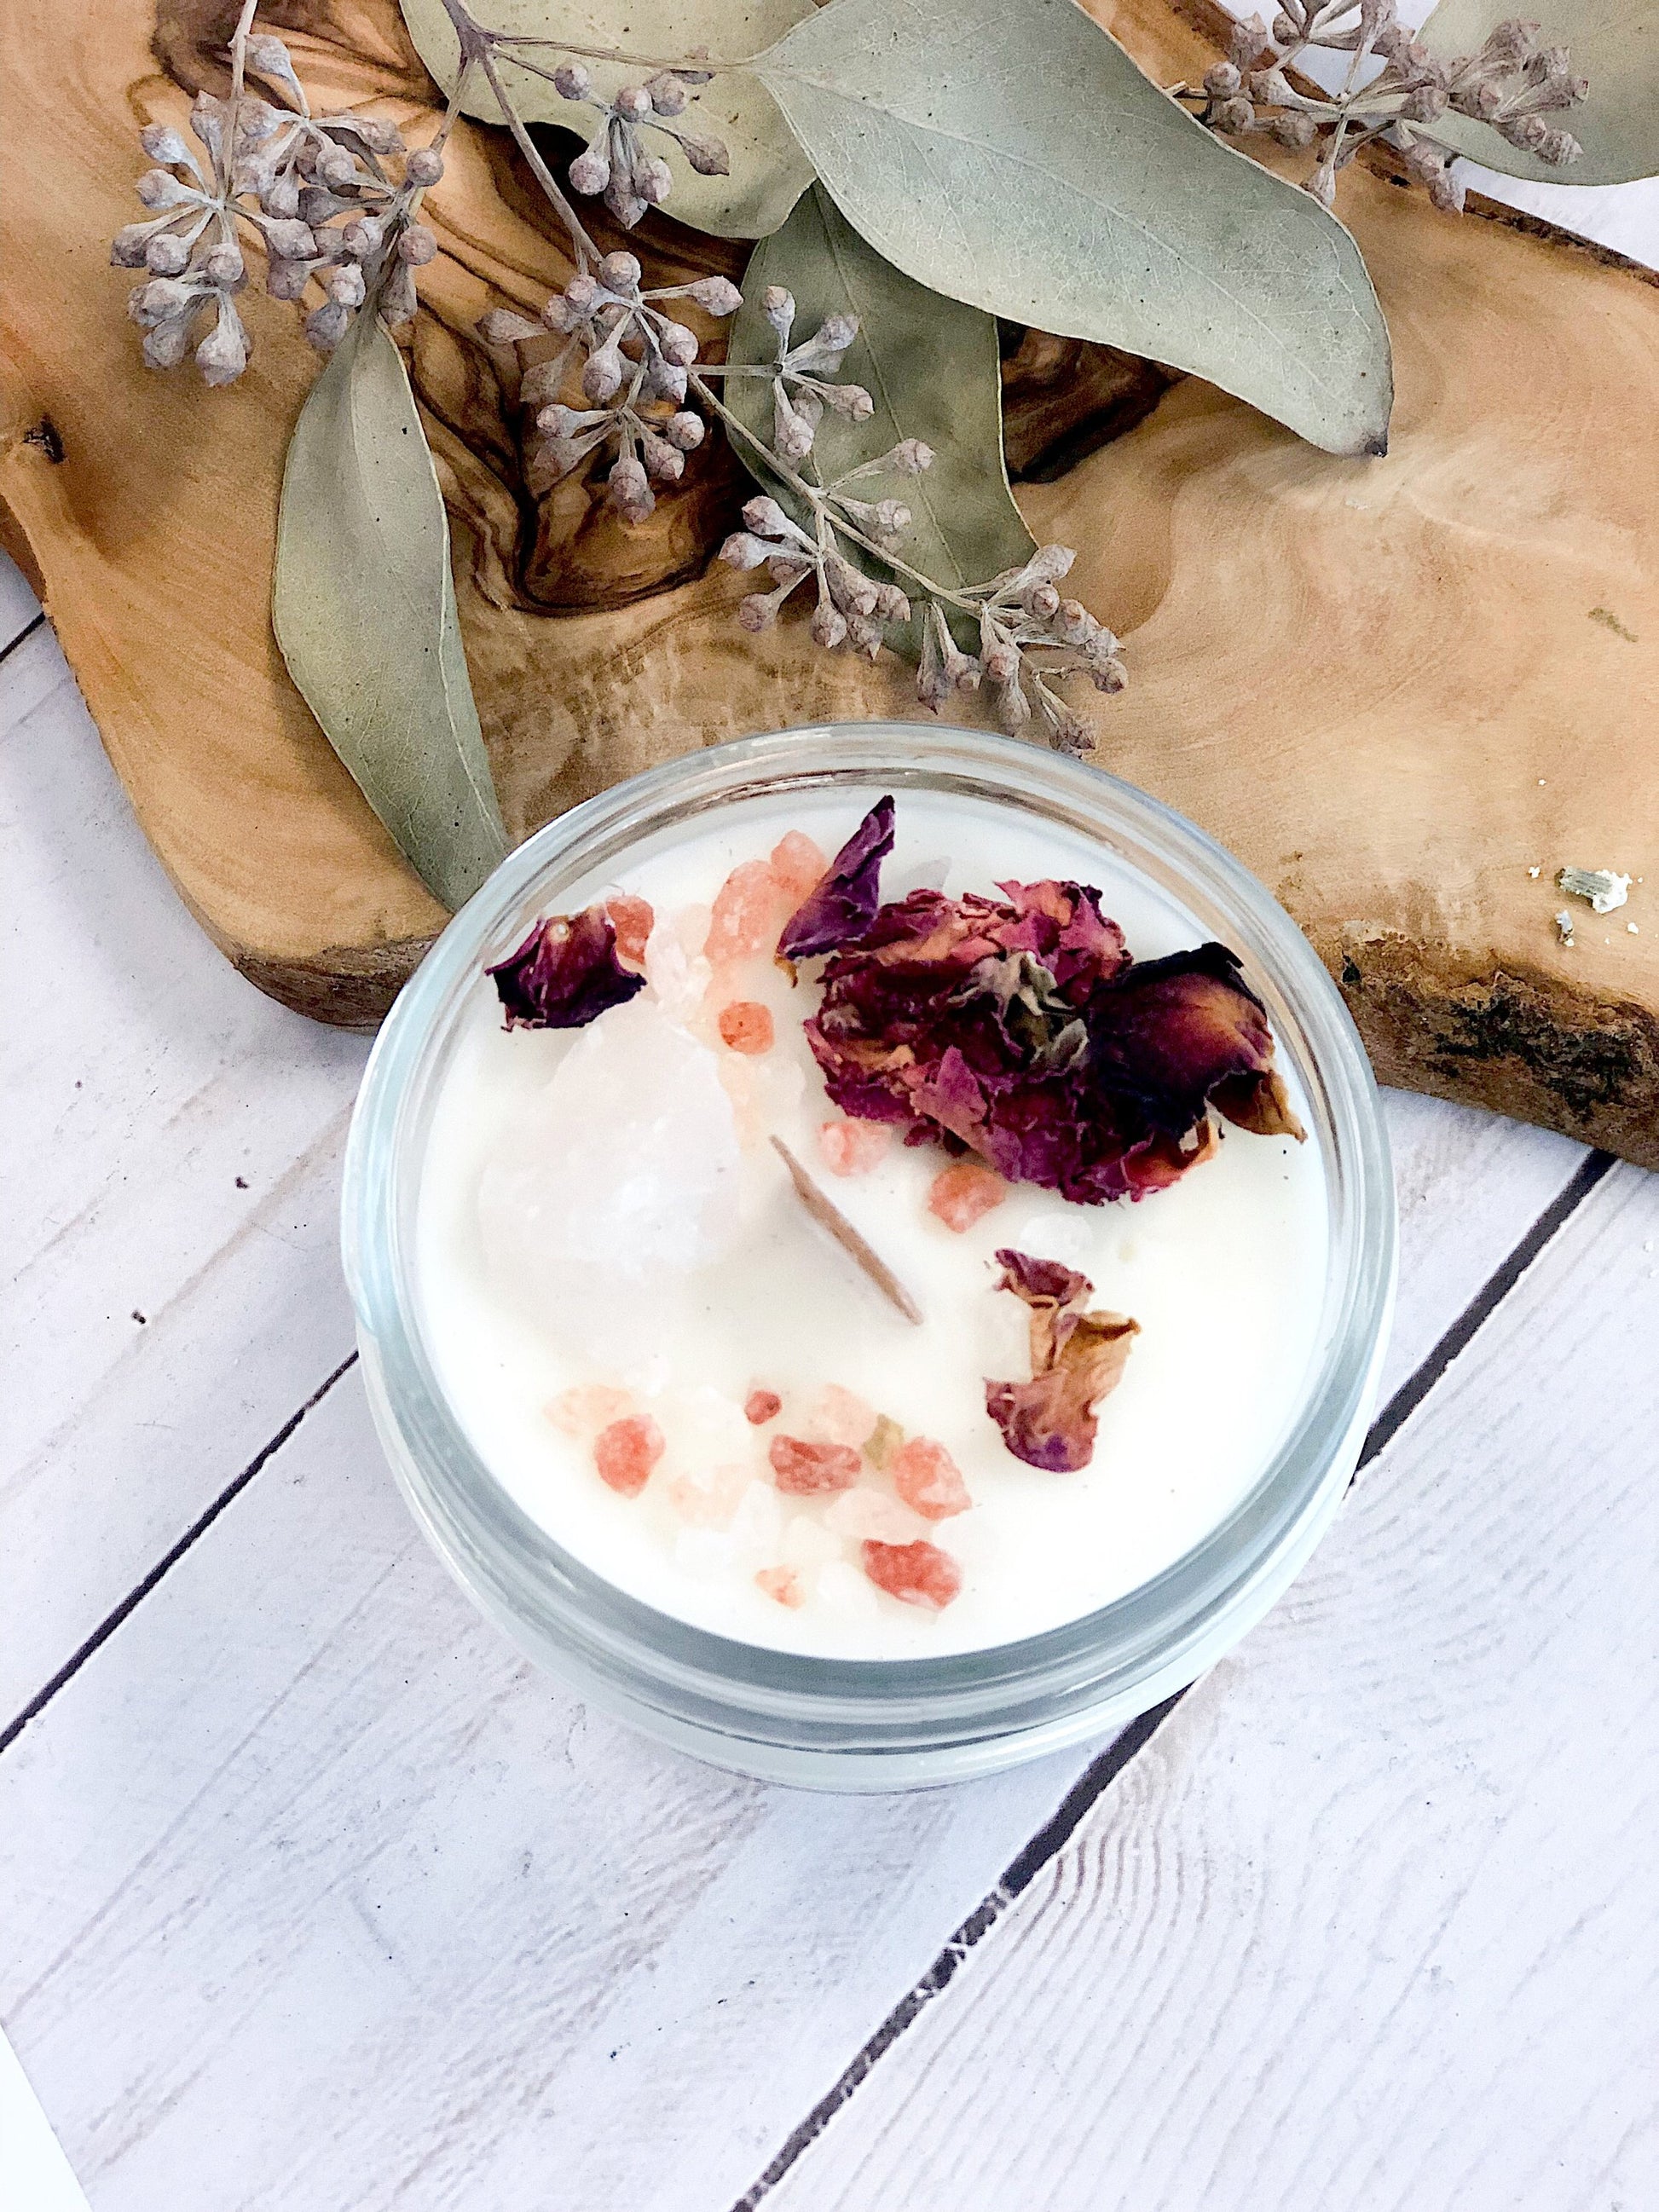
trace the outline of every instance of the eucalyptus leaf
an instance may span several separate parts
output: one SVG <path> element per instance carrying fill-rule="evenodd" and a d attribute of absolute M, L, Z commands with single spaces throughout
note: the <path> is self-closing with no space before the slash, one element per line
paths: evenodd
<path fill-rule="evenodd" d="M 1540 9 L 1545 42 L 1569 48 L 1574 75 L 1589 80 L 1589 97 L 1577 106 L 1548 114 L 1544 120 L 1570 131 L 1584 149 L 1581 160 L 1563 169 L 1542 162 L 1472 118 L 1449 113 L 1432 125 L 1432 135 L 1490 169 L 1515 177 L 1559 185 L 1594 185 L 1623 183 L 1659 173 L 1659 0 L 1553 0 Z M 1476 52 L 1492 30 L 1518 13 L 1511 0 L 1441 0 L 1418 34 L 1438 58 L 1448 60 Z"/>
<path fill-rule="evenodd" d="M 889 450 L 902 438 L 918 438 L 935 450 L 933 465 L 920 477 L 869 478 L 852 488 L 861 499 L 901 498 L 914 517 L 897 549 L 907 562 L 940 583 L 957 587 L 982 582 L 1027 559 L 1034 544 L 1007 487 L 1001 436 L 1000 350 L 995 320 L 977 309 L 929 292 L 885 260 L 854 230 L 820 188 L 805 193 L 782 229 L 757 247 L 744 280 L 744 305 L 734 324 L 727 359 L 733 363 L 769 364 L 777 342 L 757 304 L 767 285 L 783 284 L 797 300 L 795 338 L 805 338 L 830 314 L 851 313 L 860 319 L 860 330 L 836 380 L 866 388 L 875 404 L 872 417 L 854 426 L 825 413 L 813 457 L 825 478 Z M 767 377 L 726 379 L 726 404 L 760 436 L 769 439 L 772 422 L 771 381 Z M 804 507 L 740 437 L 732 440 L 754 474 L 805 522 Z"/>
<path fill-rule="evenodd" d="M 392 837 L 434 896 L 453 910 L 477 890 L 507 850 L 465 666 L 450 568 L 449 536 L 442 498 L 401 356 L 371 309 L 359 313 L 308 395 L 289 445 L 283 482 L 273 591 L 273 627 L 289 672 L 325 733 Z"/>
<path fill-rule="evenodd" d="M 661 132 L 647 132 L 649 149 L 668 161 L 674 188 L 662 211 L 695 228 L 724 237 L 759 238 L 776 229 L 812 177 L 812 167 L 767 93 L 745 71 L 722 72 L 697 89 L 681 122 L 723 140 L 731 162 L 727 177 L 703 176 L 690 169 L 673 142 Z M 519 35 L 670 58 L 682 58 L 701 46 L 719 59 L 743 60 L 763 50 L 814 11 L 813 0 L 634 0 L 624 9 L 605 0 L 478 0 L 475 14 L 488 28 Z M 604 122 L 600 112 L 583 103 L 563 100 L 548 81 L 514 64 L 503 52 L 497 59 L 503 82 L 521 120 L 560 125 L 592 141 Z M 403 15 L 421 59 L 447 95 L 454 88 L 459 44 L 441 0 L 400 0 Z M 605 97 L 652 73 L 647 68 L 586 61 L 598 94 Z M 497 125 L 506 119 L 490 88 L 476 69 L 463 104 L 465 113 Z M 560 58 L 556 46 L 532 58 L 550 70 Z"/>
<path fill-rule="evenodd" d="M 1146 77 L 1123 49 L 1068 0 L 836 0 L 787 32 L 752 68 L 779 103 L 842 213 L 887 258 L 929 289 L 1048 331 L 1104 342 L 1203 376 L 1335 453 L 1384 451 L 1392 384 L 1386 326 L 1358 251 L 1346 230 L 1312 198 L 1219 143 Z"/>

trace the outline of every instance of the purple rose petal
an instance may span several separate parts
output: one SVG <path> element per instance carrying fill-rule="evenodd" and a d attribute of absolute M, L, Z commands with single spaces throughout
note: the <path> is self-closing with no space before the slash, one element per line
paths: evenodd
<path fill-rule="evenodd" d="M 623 969 L 617 957 L 616 928 L 604 906 L 594 905 L 573 916 L 556 916 L 538 922 L 515 952 L 485 970 L 494 980 L 506 1015 L 505 1027 L 569 1029 L 583 1027 L 611 1007 L 625 1003 L 645 987 L 645 976 Z"/>
<path fill-rule="evenodd" d="M 778 957 L 793 961 L 823 954 L 862 938 L 880 908 L 879 872 L 881 861 L 890 853 L 894 841 L 895 805 L 891 795 L 882 797 L 835 857 L 825 873 L 785 926 L 777 945 Z"/>

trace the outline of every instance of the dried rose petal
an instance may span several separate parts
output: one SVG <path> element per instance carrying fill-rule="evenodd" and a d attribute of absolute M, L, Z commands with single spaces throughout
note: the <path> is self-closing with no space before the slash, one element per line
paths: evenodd
<path fill-rule="evenodd" d="M 757 1389 L 750 1392 L 744 1402 L 744 1410 L 745 1418 L 750 1425 L 757 1426 L 766 1425 L 781 1412 L 782 1401 L 778 1394 L 769 1389 Z"/>
<path fill-rule="evenodd" d="M 593 1449 L 595 1463 L 601 1480 L 623 1497 L 635 1498 L 644 1489 L 653 1468 L 665 1449 L 664 1435 L 655 1421 L 647 1416 L 635 1416 L 611 1422 L 597 1437 Z"/>
<path fill-rule="evenodd" d="M 940 1520 L 969 1509 L 972 1501 L 957 1463 L 943 1445 L 927 1437 L 916 1437 L 905 1443 L 891 1459 L 890 1474 L 899 1497 L 915 1511 L 927 1520 Z"/>
<path fill-rule="evenodd" d="M 859 1451 L 839 1443 L 811 1441 L 778 1434 L 771 1442 L 768 1454 L 778 1490 L 792 1496 L 810 1496 L 829 1494 L 849 1489 L 858 1481 L 861 1464 Z"/>
<path fill-rule="evenodd" d="M 997 1287 L 1012 1291 L 1030 1308 L 1030 1337 L 1032 1379 L 1026 1382 L 986 1381 L 987 1413 L 1000 1429 L 1010 1453 L 1027 1464 L 1053 1472 L 1074 1472 L 1091 1463 L 1097 1431 L 1095 1409 L 1121 1380 L 1139 1323 L 1118 1314 L 1082 1310 L 1093 1288 L 1088 1279 L 1061 1264 L 1004 1248 L 996 1255 L 1004 1271 Z"/>
<path fill-rule="evenodd" d="M 740 863 L 729 873 L 715 898 L 703 951 L 716 969 L 757 955 L 767 950 L 783 899 L 782 889 L 769 862 L 756 860 Z"/>
<path fill-rule="evenodd" d="M 975 1162 L 962 1160 L 943 1170 L 933 1180 L 927 1194 L 927 1207 L 948 1229 L 961 1235 L 1006 1198 L 1008 1187 L 1000 1174 Z"/>
<path fill-rule="evenodd" d="M 600 1383 L 570 1387 L 550 1401 L 544 1409 L 546 1419 L 564 1434 L 574 1437 L 592 1437 L 608 1425 L 629 1415 L 633 1403 L 626 1391 Z"/>
<path fill-rule="evenodd" d="M 573 916 L 556 916 L 538 922 L 522 945 L 506 959 L 485 969 L 494 980 L 506 1015 L 505 1027 L 582 1028 L 608 1009 L 628 1001 L 644 988 L 644 975 L 624 969 L 617 957 L 617 930 L 605 908 L 594 905 Z"/>
<path fill-rule="evenodd" d="M 775 1041 L 774 1020 L 770 1010 L 762 1002 L 740 1000 L 729 1003 L 720 1011 L 717 1024 L 721 1041 L 732 1051 L 749 1055 L 761 1055 L 771 1050 Z"/>
<path fill-rule="evenodd" d="M 779 957 L 793 961 L 824 953 L 861 937 L 875 917 L 880 904 L 879 865 L 893 847 L 895 812 L 892 797 L 881 798 L 837 854 L 826 872 L 786 924 L 776 945 Z"/>
<path fill-rule="evenodd" d="M 782 891 L 787 895 L 792 909 L 813 889 L 826 871 L 829 863 L 818 845 L 803 832 L 792 830 L 773 848 L 769 862 Z"/>
<path fill-rule="evenodd" d="M 865 1574 L 877 1587 L 899 1601 L 937 1612 L 952 1601 L 962 1588 L 962 1571 L 956 1561 L 939 1547 L 923 1540 L 899 1546 L 867 1539 L 860 1547 Z"/>
<path fill-rule="evenodd" d="M 1264 1007 L 1243 981 L 1239 962 L 1225 946 L 1212 942 L 1166 958 L 1135 964 L 1091 1004 L 1090 1045 L 1097 1071 L 1121 1093 L 1133 1099 L 1155 1129 L 1176 1136 L 1192 1128 L 1212 1097 L 1227 1116 L 1251 1127 L 1264 1089 L 1283 1115 L 1289 1105 L 1272 1072 L 1273 1045 Z"/>
<path fill-rule="evenodd" d="M 605 909 L 616 932 L 617 957 L 624 967 L 638 970 L 645 969 L 647 948 L 655 920 L 653 908 L 647 900 L 632 895 L 619 895 L 605 901 Z"/>
<path fill-rule="evenodd" d="M 817 1133 L 818 1150 L 830 1172 L 844 1177 L 866 1172 L 879 1162 L 890 1145 L 892 1132 L 890 1126 L 878 1122 L 842 1119 L 823 1122 Z"/>
<path fill-rule="evenodd" d="M 753 1578 L 763 1593 L 785 1607 L 799 1609 L 805 1602 L 805 1593 L 798 1572 L 783 1565 L 758 1570 Z"/>

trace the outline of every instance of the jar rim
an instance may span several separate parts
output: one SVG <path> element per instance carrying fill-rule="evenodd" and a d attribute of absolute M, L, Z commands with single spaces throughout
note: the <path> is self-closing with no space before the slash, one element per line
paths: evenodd
<path fill-rule="evenodd" d="M 343 1255 L 380 1438 L 418 1522 L 473 1599 L 539 1658 L 669 1734 L 729 1747 L 729 1763 L 754 1767 L 744 1746 L 777 1754 L 957 1749 L 1097 1711 L 1192 1660 L 1187 1681 L 1218 1655 L 1217 1632 L 1237 1618 L 1247 1627 L 1286 1580 L 1281 1562 L 1310 1547 L 1352 1462 L 1332 1473 L 1369 1414 L 1392 1303 L 1396 1222 L 1388 1145 L 1372 1072 L 1339 991 L 1302 932 L 1258 879 L 1195 823 L 1107 771 L 1007 738 L 950 725 L 817 724 L 725 743 L 643 772 L 558 817 L 515 849 L 447 927 L 393 1006 L 368 1060 L 348 1139 L 342 1207 Z M 509 950 L 558 878 L 596 873 L 647 835 L 746 798 L 875 783 L 1010 802 L 1102 844 L 1200 915 L 1240 957 L 1310 1104 L 1326 1168 L 1330 1238 L 1321 1347 L 1297 1415 L 1256 1481 L 1224 1518 L 1161 1573 L 1090 1613 L 1007 1643 L 939 1656 L 852 1660 L 801 1654 L 720 1636 L 629 1596 L 584 1565 L 520 1506 L 471 1443 L 436 1380 L 416 1317 L 411 1212 L 438 1063 L 483 963 Z"/>

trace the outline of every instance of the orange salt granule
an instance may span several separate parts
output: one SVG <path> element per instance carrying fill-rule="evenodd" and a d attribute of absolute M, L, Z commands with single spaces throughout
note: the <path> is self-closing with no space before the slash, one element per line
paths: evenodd
<path fill-rule="evenodd" d="M 732 1051 L 750 1055 L 763 1054 L 772 1049 L 775 1039 L 774 1019 L 769 1009 L 759 1001 L 736 1000 L 722 1007 L 718 1017 L 718 1030 L 723 1042 Z"/>
<path fill-rule="evenodd" d="M 928 1520 L 939 1521 L 969 1509 L 972 1502 L 959 1469 L 945 1447 L 926 1437 L 916 1437 L 905 1443 L 892 1456 L 889 1471 L 899 1496 L 915 1513 Z"/>
<path fill-rule="evenodd" d="M 826 1121 L 818 1127 L 817 1141 L 820 1155 L 830 1171 L 842 1177 L 868 1172 L 885 1154 L 892 1139 L 892 1124 L 847 1119 Z"/>
<path fill-rule="evenodd" d="M 827 858 L 811 837 L 798 830 L 792 830 L 775 847 L 769 859 L 770 866 L 793 912 L 816 886 L 828 868 Z"/>
<path fill-rule="evenodd" d="M 598 1474 L 610 1487 L 626 1498 L 636 1497 L 645 1487 L 652 1470 L 665 1449 L 665 1437 L 656 1422 L 647 1416 L 636 1416 L 613 1421 L 599 1434 L 592 1447 Z"/>
<path fill-rule="evenodd" d="M 973 1161 L 960 1161 L 940 1171 L 931 1185 L 927 1200 L 929 1210 L 948 1228 L 957 1234 L 964 1232 L 987 1213 L 1003 1202 L 1007 1194 L 1007 1185 L 993 1170 Z"/>
<path fill-rule="evenodd" d="M 779 1394 L 769 1389 L 758 1388 L 750 1391 L 745 1400 L 744 1408 L 744 1417 L 750 1425 L 757 1426 L 764 1425 L 775 1418 L 781 1410 L 782 1401 Z"/>
<path fill-rule="evenodd" d="M 799 1574 L 789 1567 L 777 1566 L 761 1569 L 755 1574 L 754 1580 L 762 1591 L 786 1607 L 799 1608 L 805 1604 L 805 1594 Z"/>
<path fill-rule="evenodd" d="M 867 1539 L 860 1547 L 864 1573 L 877 1587 L 899 1601 L 928 1610 L 941 1611 L 960 1591 L 963 1577 L 957 1563 L 939 1548 L 923 1540 L 899 1546 Z"/>
<path fill-rule="evenodd" d="M 592 1436 L 609 1425 L 627 1417 L 632 1412 L 632 1401 L 626 1391 L 602 1384 L 586 1384 L 572 1387 L 556 1395 L 544 1409 L 547 1419 L 562 1432 L 574 1438 Z"/>
<path fill-rule="evenodd" d="M 714 900 L 704 952 L 716 968 L 772 951 L 788 909 L 782 888 L 769 861 L 742 862 L 729 873 Z"/>
<path fill-rule="evenodd" d="M 641 973 L 646 966 L 646 950 L 655 921 L 653 908 L 645 899 L 629 895 L 619 895 L 606 901 L 605 912 L 615 931 L 617 956 L 623 965 Z"/>
<path fill-rule="evenodd" d="M 861 1464 L 858 1450 L 842 1445 L 775 1435 L 768 1450 L 777 1490 L 789 1496 L 825 1495 L 850 1489 L 859 1480 Z"/>

